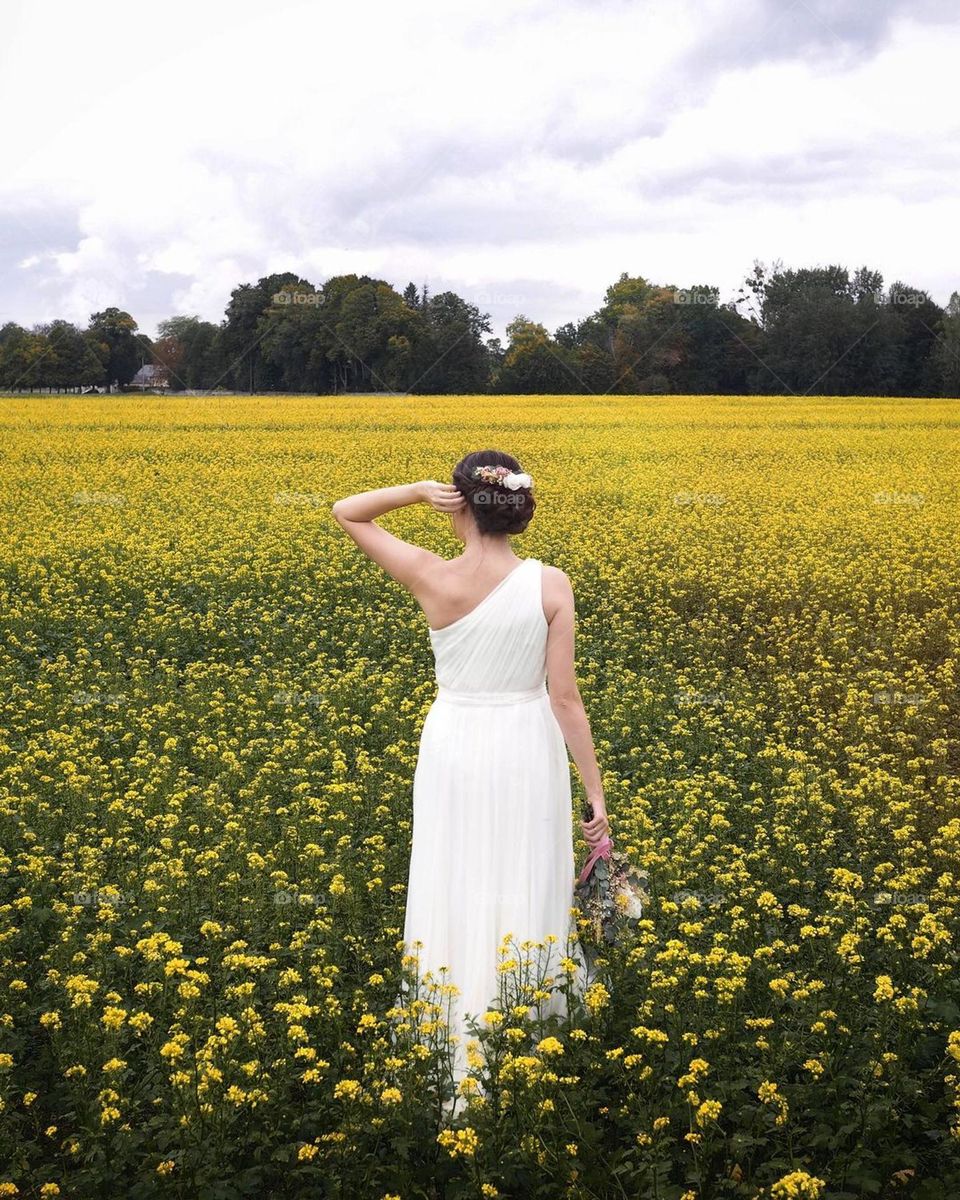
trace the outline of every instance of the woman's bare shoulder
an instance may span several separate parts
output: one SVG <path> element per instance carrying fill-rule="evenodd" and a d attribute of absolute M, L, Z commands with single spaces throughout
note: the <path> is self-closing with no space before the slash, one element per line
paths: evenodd
<path fill-rule="evenodd" d="M 551 622 L 556 614 L 573 603 L 573 592 L 571 583 L 566 573 L 560 568 L 542 562 L 543 571 L 542 582 L 542 596 L 544 612 L 548 622 Z"/>
<path fill-rule="evenodd" d="M 572 586 L 569 578 L 565 572 L 559 567 L 542 562 L 544 585 L 550 584 L 560 589 L 568 588 L 572 591 Z"/>

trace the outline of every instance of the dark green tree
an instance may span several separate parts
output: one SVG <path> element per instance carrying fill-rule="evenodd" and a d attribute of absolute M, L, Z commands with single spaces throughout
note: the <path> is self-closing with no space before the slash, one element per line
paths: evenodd
<path fill-rule="evenodd" d="M 509 343 L 494 383 L 497 392 L 509 394 L 569 394 L 581 390 L 572 361 L 572 352 L 552 338 L 544 326 L 520 314 L 506 327 Z"/>
<path fill-rule="evenodd" d="M 222 356 L 227 382 L 236 389 L 250 392 L 275 390 L 281 386 L 282 372 L 275 362 L 266 362 L 260 343 L 269 328 L 269 322 L 262 319 L 278 306 L 283 307 L 290 303 L 286 298 L 293 294 L 292 288 L 312 286 L 291 271 L 263 277 L 255 284 L 242 284 L 232 292 L 227 307 L 225 321 L 218 343 L 218 351 Z"/>
<path fill-rule="evenodd" d="M 954 398 L 960 397 L 960 293 L 954 290 L 942 317 L 940 331 L 933 354 L 933 360 L 938 386 L 938 395 Z"/>
<path fill-rule="evenodd" d="M 149 358 L 149 348 L 145 348 L 137 335 L 138 325 L 131 315 L 115 307 L 111 307 L 91 315 L 88 329 L 94 336 L 99 349 L 97 353 L 104 365 L 107 383 L 123 386 L 129 383 L 138 370 Z"/>
<path fill-rule="evenodd" d="M 158 343 L 168 343 L 172 338 L 182 347 L 175 373 L 170 375 L 169 384 L 172 390 L 193 389 L 201 390 L 213 388 L 217 385 L 222 368 L 218 346 L 219 327 L 194 315 L 177 315 L 158 323 Z M 155 344 L 153 353 L 156 359 L 157 349 Z"/>
<path fill-rule="evenodd" d="M 44 361 L 47 385 L 66 388 L 99 385 L 106 381 L 106 372 L 102 361 L 89 337 L 74 324 L 61 320 L 56 320 L 37 328 L 48 341 L 51 352 Z"/>
<path fill-rule="evenodd" d="M 417 375 L 413 385 L 418 393 L 466 394 L 486 391 L 490 377 L 490 352 L 484 343 L 482 335 L 491 331 L 489 314 L 483 313 L 476 307 L 449 290 L 428 298 L 420 309 L 424 319 L 423 334 L 415 355 Z"/>

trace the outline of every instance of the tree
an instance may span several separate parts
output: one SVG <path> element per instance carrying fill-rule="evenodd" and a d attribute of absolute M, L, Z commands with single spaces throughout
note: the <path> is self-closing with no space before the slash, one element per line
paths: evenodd
<path fill-rule="evenodd" d="M 888 342 L 893 360 L 888 394 L 929 397 L 941 394 L 942 377 L 938 369 L 937 348 L 943 334 L 945 311 L 924 292 L 897 280 L 890 288 L 885 301 L 890 314 Z"/>
<path fill-rule="evenodd" d="M 121 385 L 127 385 L 146 360 L 146 355 L 137 336 L 138 325 L 131 315 L 115 307 L 91 315 L 88 328 L 95 338 L 99 356 L 105 368 L 107 382 Z"/>
<path fill-rule="evenodd" d="M 194 315 L 181 315 L 166 319 L 158 324 L 159 344 L 174 338 L 183 350 L 171 363 L 174 369 L 167 374 L 170 388 L 207 389 L 215 387 L 219 381 L 223 370 L 218 345 L 219 327 Z M 154 346 L 154 359 L 160 353 Z"/>
<path fill-rule="evenodd" d="M 768 268 L 758 260 L 754 260 L 752 271 L 744 280 L 744 285 L 738 290 L 738 297 L 733 303 L 733 307 L 738 313 L 742 307 L 747 310 L 747 317 L 761 329 L 765 327 L 765 311 Z M 783 270 L 783 261 L 776 259 L 769 273 L 775 275 Z"/>
<path fill-rule="evenodd" d="M 186 346 L 176 335 L 169 334 L 158 339 L 152 347 L 154 365 L 157 369 L 155 378 L 159 386 L 165 385 L 172 390 L 183 390 L 185 386 L 182 373 L 186 354 Z"/>
<path fill-rule="evenodd" d="M 960 293 L 953 291 L 941 321 L 941 330 L 933 357 L 939 384 L 939 395 L 954 398 L 960 397 Z"/>
<path fill-rule="evenodd" d="M 233 290 L 227 307 L 225 321 L 219 341 L 219 347 L 225 359 L 225 374 L 234 387 L 250 391 L 275 390 L 280 386 L 282 371 L 276 362 L 266 363 L 259 343 L 269 328 L 269 321 L 263 321 L 265 315 L 289 303 L 284 297 L 291 295 L 296 288 L 313 288 L 309 283 L 290 271 L 263 277 L 255 284 L 242 284 Z"/>
<path fill-rule="evenodd" d="M 74 324 L 61 320 L 55 320 L 47 325 L 38 327 L 37 331 L 47 338 L 51 352 L 44 361 L 47 385 L 66 388 L 97 385 L 105 382 L 106 376 L 103 362 L 96 352 L 94 343 Z"/>
<path fill-rule="evenodd" d="M 354 390 L 404 390 L 410 381 L 406 376 L 412 360 L 412 342 L 422 325 L 420 317 L 387 282 L 364 276 L 338 294 L 335 317 L 331 324 L 336 339 L 327 354 L 335 361 L 345 365 L 352 375 Z"/>
<path fill-rule="evenodd" d="M 484 391 L 490 380 L 490 353 L 481 336 L 491 331 L 489 315 L 449 290 L 428 298 L 420 309 L 424 319 L 423 336 L 416 354 L 417 376 L 414 382 L 417 393 L 466 394 Z"/>
<path fill-rule="evenodd" d="M 777 271 L 766 281 L 761 364 L 751 375 L 754 390 L 806 394 L 872 394 L 890 373 L 890 363 L 884 352 L 888 313 L 876 302 L 883 280 L 863 267 L 851 281 L 847 268 L 834 264 L 830 266 Z"/>
<path fill-rule="evenodd" d="M 575 349 L 579 342 L 577 325 L 573 322 L 568 322 L 557 328 L 554 334 L 554 340 L 560 345 L 569 350 Z"/>
<path fill-rule="evenodd" d="M 0 329 L 0 386 L 11 388 L 42 386 L 40 372 L 43 361 L 50 350 L 49 341 L 43 334 L 28 330 L 10 321 Z"/>
<path fill-rule="evenodd" d="M 568 394 L 578 389 L 579 385 L 572 364 L 570 351 L 552 339 L 544 326 L 530 320 L 520 313 L 506 328 L 509 343 L 495 381 L 496 390 L 503 393 L 530 394 Z"/>

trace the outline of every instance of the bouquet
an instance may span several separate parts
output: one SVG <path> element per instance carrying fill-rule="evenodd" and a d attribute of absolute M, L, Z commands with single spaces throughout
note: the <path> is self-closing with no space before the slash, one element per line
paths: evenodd
<path fill-rule="evenodd" d="M 575 885 L 575 902 L 585 917 L 590 920 L 595 942 L 611 944 L 616 941 L 620 930 L 633 927 L 640 918 L 649 899 L 647 888 L 648 873 L 634 866 L 622 853 L 614 850 L 609 834 L 593 847 L 583 866 Z M 582 819 L 587 822 L 593 818 L 593 806 L 588 800 L 582 807 Z"/>

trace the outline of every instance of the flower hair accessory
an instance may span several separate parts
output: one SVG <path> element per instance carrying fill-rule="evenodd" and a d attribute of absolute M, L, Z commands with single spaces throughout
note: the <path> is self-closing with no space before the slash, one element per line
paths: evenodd
<path fill-rule="evenodd" d="M 482 465 L 474 468 L 472 474 L 475 479 L 480 479 L 487 483 L 498 484 L 515 491 L 521 487 L 531 488 L 532 484 L 532 478 L 527 472 L 514 472 L 508 467 L 496 465 Z"/>

